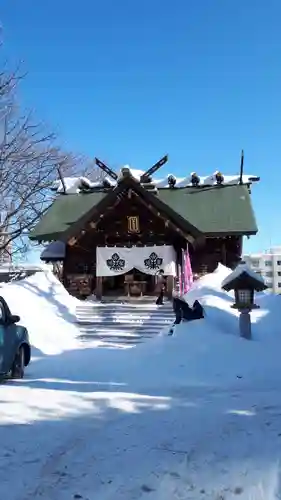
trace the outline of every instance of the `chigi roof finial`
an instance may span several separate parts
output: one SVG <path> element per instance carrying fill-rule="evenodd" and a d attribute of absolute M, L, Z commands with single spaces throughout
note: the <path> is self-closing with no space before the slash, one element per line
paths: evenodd
<path fill-rule="evenodd" d="M 150 181 L 152 175 L 161 167 L 168 161 L 168 155 L 166 155 L 162 158 L 149 169 L 141 176 L 140 181 L 142 183 L 146 183 Z"/>
<path fill-rule="evenodd" d="M 117 181 L 118 179 L 118 175 L 109 167 L 103 162 L 97 158 L 95 158 L 95 162 L 97 166 L 114 180 Z"/>
<path fill-rule="evenodd" d="M 239 184 L 241 185 L 243 184 L 243 180 L 244 164 L 244 149 L 243 151 L 242 149 L 241 154 L 240 171 Z"/>

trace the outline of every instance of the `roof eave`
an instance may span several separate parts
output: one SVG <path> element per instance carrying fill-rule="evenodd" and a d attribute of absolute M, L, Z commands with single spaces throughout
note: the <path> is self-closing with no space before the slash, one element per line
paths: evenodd
<path fill-rule="evenodd" d="M 198 237 L 192 238 L 192 242 L 197 245 L 202 243 L 202 239 L 215 237 L 236 236 L 253 236 L 258 233 L 258 229 L 250 231 L 231 231 L 209 232 L 202 232 Z M 36 241 L 40 243 L 43 242 L 50 242 L 55 241 L 60 239 L 62 241 L 67 242 L 73 234 L 69 234 L 68 230 L 63 232 L 57 233 L 37 234 L 34 235 L 30 234 L 28 238 L 32 241 Z"/>
<path fill-rule="evenodd" d="M 50 243 L 54 241 L 60 240 L 63 233 L 56 233 L 38 234 L 32 235 L 32 233 L 28 236 L 31 241 L 36 241 L 39 243 L 43 242 L 47 243 L 46 242 Z"/>
<path fill-rule="evenodd" d="M 40 257 L 40 260 L 43 262 L 47 263 L 62 262 L 65 260 L 65 257 L 54 257 L 44 258 Z"/>
<path fill-rule="evenodd" d="M 203 233 L 205 237 L 216 237 L 235 236 L 252 236 L 257 234 L 258 233 L 258 229 L 254 230 L 242 231 L 227 231 L 209 232 Z"/>

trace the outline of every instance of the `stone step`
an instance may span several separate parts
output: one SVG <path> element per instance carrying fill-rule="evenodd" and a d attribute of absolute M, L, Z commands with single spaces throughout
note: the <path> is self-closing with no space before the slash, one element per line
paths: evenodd
<path fill-rule="evenodd" d="M 116 330 L 119 330 L 119 334 L 137 334 L 149 332 L 148 333 L 160 332 L 170 327 L 174 323 L 168 323 L 166 324 L 161 324 L 153 326 L 144 325 L 140 326 L 126 325 L 122 325 L 118 328 L 116 328 L 116 325 L 109 325 L 111 324 L 103 325 L 83 324 L 79 324 L 79 330 L 85 332 L 112 332 L 117 335 Z"/>
<path fill-rule="evenodd" d="M 101 340 L 108 345 L 115 345 L 132 346 L 156 336 L 162 331 L 173 323 L 175 318 L 171 302 L 167 302 L 162 306 L 158 306 L 154 303 L 96 303 L 80 304 L 76 309 L 76 319 L 79 326 L 80 333 L 79 337 L 82 341 L 97 340 Z"/>
<path fill-rule="evenodd" d="M 81 336 L 80 335 L 79 340 L 86 343 L 93 341 L 101 341 L 103 345 L 97 345 L 98 348 L 105 347 L 121 347 L 123 348 L 134 347 L 139 344 L 143 343 L 147 340 L 143 338 L 133 340 L 113 338 L 102 338 L 88 337 L 86 334 L 85 336 Z"/>
<path fill-rule="evenodd" d="M 108 323 L 98 324 L 79 323 L 79 331 L 96 331 L 101 332 L 103 331 L 108 332 L 110 331 L 117 335 L 118 334 L 124 332 L 128 333 L 149 332 L 158 332 L 170 326 L 173 322 L 168 322 L 166 323 L 150 325 L 144 324 L 139 325 L 125 324 L 112 324 Z"/>
<path fill-rule="evenodd" d="M 108 334 L 98 333 L 87 332 L 83 333 L 83 331 L 80 336 L 80 338 L 90 338 L 98 340 L 124 341 L 125 340 L 129 342 L 133 342 L 137 340 L 140 340 L 144 337 L 141 335 L 123 335 L 121 334 L 117 335 L 113 335 L 109 333 Z"/>
<path fill-rule="evenodd" d="M 118 303 L 110 302 L 105 303 L 99 302 L 83 302 L 79 303 L 76 307 L 88 308 L 89 307 L 95 308 L 96 307 L 106 308 L 109 307 L 115 307 L 120 308 L 118 307 L 145 308 L 155 308 L 172 307 L 172 302 L 167 301 L 162 305 L 158 305 L 155 300 L 155 302 L 151 303 L 137 302 L 139 303 L 123 302 Z"/>
<path fill-rule="evenodd" d="M 97 310 L 101 311 L 106 310 L 114 310 L 135 311 L 158 311 L 173 310 L 173 309 L 170 305 L 168 306 L 162 305 L 164 306 L 160 306 L 150 307 L 152 306 L 147 307 L 141 306 L 143 307 L 138 307 L 123 305 L 118 306 L 120 307 L 116 307 L 112 305 L 109 305 L 105 307 L 99 305 L 99 306 L 94 307 L 76 306 L 76 310 L 83 311 L 92 311 Z"/>
<path fill-rule="evenodd" d="M 117 305 L 125 303 L 130 304 L 146 304 L 151 305 L 155 304 L 156 300 L 157 300 L 157 296 L 145 296 L 145 295 L 137 297 L 128 297 L 128 295 L 121 295 L 123 296 L 115 297 L 111 297 L 105 298 L 101 300 L 98 300 L 95 298 L 88 297 L 85 301 L 81 301 L 81 304 L 115 304 Z M 173 302 L 167 297 L 164 297 L 164 301 L 165 303 L 169 303 Z"/>
<path fill-rule="evenodd" d="M 129 310 L 121 308 L 108 309 L 104 309 L 100 310 L 96 308 L 94 309 L 80 310 L 76 310 L 76 315 L 77 319 L 98 320 L 103 320 L 107 318 L 114 320 L 118 318 L 118 320 L 125 320 L 129 318 L 132 320 L 136 320 L 140 319 L 145 320 L 157 320 L 157 322 L 160 318 L 169 319 L 174 318 L 174 313 L 171 308 L 167 309 L 163 309 L 149 310 L 148 309 L 142 310 L 138 309 L 134 310 L 130 309 Z"/>
<path fill-rule="evenodd" d="M 132 321 L 147 321 L 145 322 L 152 321 L 159 321 L 164 320 L 166 321 L 175 318 L 175 314 L 157 315 L 143 315 L 119 314 L 115 312 L 114 314 L 105 314 L 101 315 L 95 314 L 76 314 L 76 320 L 85 320 L 87 321 L 92 320 L 96 321 L 101 320 L 99 321 L 110 320 L 115 321 L 117 320 L 121 322 L 129 320 Z"/>
<path fill-rule="evenodd" d="M 80 331 L 82 334 L 85 333 L 93 334 L 93 336 L 100 335 L 104 337 L 108 337 L 109 336 L 117 338 L 118 337 L 123 336 L 127 338 L 138 338 L 142 335 L 131 330 L 121 332 L 123 331 L 120 329 L 116 330 L 116 329 L 107 328 L 99 329 L 93 327 L 91 328 L 81 328 Z"/>
<path fill-rule="evenodd" d="M 89 315 L 85 316 L 81 315 L 76 315 L 76 316 L 78 322 L 82 321 L 94 321 L 98 323 L 106 321 L 113 323 L 136 323 L 147 322 L 151 321 L 153 323 L 164 322 L 169 321 L 174 318 L 174 315 L 160 316 L 131 316 L 127 315 L 122 316 L 116 315 L 96 316 Z"/>
<path fill-rule="evenodd" d="M 99 315 L 112 314 L 126 314 L 139 315 L 137 314 L 156 315 L 161 316 L 164 314 L 174 314 L 174 311 L 171 309 L 162 309 L 160 312 L 159 310 L 139 309 L 134 310 L 130 309 L 87 309 L 89 310 L 82 309 L 78 309 L 74 312 L 77 314 L 95 314 Z"/>
<path fill-rule="evenodd" d="M 151 306 L 145 307 L 146 306 L 138 307 L 127 305 L 125 305 L 115 306 L 111 304 L 109 305 L 104 307 L 99 305 L 94 307 L 76 306 L 76 310 L 79 311 L 104 311 L 108 310 L 133 311 L 172 311 L 173 309 L 170 305 L 166 306 L 165 305 L 161 306 L 156 305 L 152 307 Z"/>
<path fill-rule="evenodd" d="M 129 308 L 125 307 L 115 308 L 111 307 L 105 308 L 95 307 L 97 308 L 76 308 L 75 311 L 81 313 L 81 312 L 86 313 L 92 313 L 97 312 L 103 314 L 104 314 L 110 311 L 117 311 L 121 313 L 130 313 L 134 314 L 136 313 L 153 314 L 157 313 L 159 314 L 168 313 L 172 313 L 174 309 L 166 307 L 162 306 L 164 307 L 148 308 Z"/>
<path fill-rule="evenodd" d="M 115 314 L 93 315 L 81 315 L 79 314 L 75 316 L 78 318 L 84 319 L 86 320 L 91 319 L 105 321 L 105 320 L 120 321 L 120 322 L 125 321 L 145 321 L 147 322 L 151 320 L 162 321 L 160 320 L 166 321 L 175 318 L 175 314 L 159 315 L 135 315 L 125 314 L 120 315 L 117 313 L 113 313 Z"/>
<path fill-rule="evenodd" d="M 134 345 L 136 344 L 152 338 L 158 335 L 160 333 L 157 331 L 154 332 L 136 335 L 121 335 L 123 334 L 116 335 L 112 335 L 109 331 L 108 333 L 98 332 L 82 332 L 79 336 L 80 339 L 85 341 L 92 340 L 100 340 L 105 341 L 109 343 L 125 343 L 128 345 Z"/>
<path fill-rule="evenodd" d="M 173 313 L 173 309 L 169 307 L 169 308 L 163 306 L 162 308 L 158 307 L 159 308 L 129 308 L 125 307 L 115 308 L 112 307 L 108 308 L 102 308 L 98 307 L 94 308 L 76 308 L 76 313 L 82 313 L 89 314 L 91 313 L 106 314 L 110 312 L 115 312 L 127 314 L 129 313 L 136 314 L 134 313 L 149 314 L 156 314 L 156 313 L 160 314 Z"/>

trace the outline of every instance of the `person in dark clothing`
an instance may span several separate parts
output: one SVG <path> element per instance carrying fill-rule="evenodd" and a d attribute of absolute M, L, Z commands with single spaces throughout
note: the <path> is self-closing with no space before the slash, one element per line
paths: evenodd
<path fill-rule="evenodd" d="M 181 302 L 182 312 L 182 318 L 186 320 L 187 321 L 189 321 L 193 319 L 193 310 L 189 305 L 188 303 L 182 300 Z"/>
<path fill-rule="evenodd" d="M 198 300 L 195 300 L 192 310 L 193 310 L 193 319 L 200 319 L 204 318 L 204 310 L 202 306 Z"/>
<path fill-rule="evenodd" d="M 178 297 L 174 297 L 173 300 L 173 308 L 175 315 L 175 320 L 174 325 L 178 324 L 181 322 L 182 318 L 182 307 L 181 302 L 182 302 Z"/>
<path fill-rule="evenodd" d="M 198 300 L 195 300 L 192 309 L 188 303 L 181 299 L 177 296 L 173 296 L 173 309 L 176 317 L 173 326 L 170 330 L 168 335 L 173 335 L 174 331 L 174 326 L 180 324 L 182 320 L 191 321 L 204 318 L 204 310 L 202 306 Z"/>
<path fill-rule="evenodd" d="M 164 296 L 166 281 L 164 276 L 163 275 L 164 271 L 161 269 L 159 272 L 158 284 L 159 288 L 159 294 L 156 301 L 156 305 L 163 305 L 164 303 Z"/>
<path fill-rule="evenodd" d="M 198 300 L 195 300 L 195 301 L 192 308 L 190 307 L 188 303 L 183 300 L 179 299 L 177 299 L 178 303 L 177 308 L 181 310 L 181 319 L 183 319 L 186 321 L 190 321 L 198 319 L 204 318 L 204 311 L 202 306 Z M 176 312 L 174 308 L 175 314 Z"/>

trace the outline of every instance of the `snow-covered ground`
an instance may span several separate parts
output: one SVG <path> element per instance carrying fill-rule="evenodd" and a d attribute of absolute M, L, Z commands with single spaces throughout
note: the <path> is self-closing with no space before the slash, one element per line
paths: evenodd
<path fill-rule="evenodd" d="M 20 282 L 4 286 L 1 291 L 14 313 L 20 314 L 22 321 L 29 329 L 34 349 L 33 360 L 22 381 L 10 381 L 0 386 L 1 417 L 0 426 L 0 498 L 7 500 L 72 500 L 132 500 L 136 499 L 171 500 L 175 499 L 196 500 L 212 499 L 271 500 L 281 498 L 281 397 L 280 393 L 281 367 L 280 297 L 259 293 L 257 301 L 262 308 L 253 313 L 253 341 L 239 339 L 237 312 L 230 307 L 233 302 L 231 295 L 221 291 L 221 283 L 230 271 L 221 265 L 216 272 L 197 281 L 185 298 L 192 303 L 197 297 L 206 309 L 206 319 L 178 325 L 173 336 L 162 335 L 129 349 L 108 349 L 106 345 L 79 342 L 73 316 L 77 301 L 69 296 L 50 272 L 43 272 Z"/>

